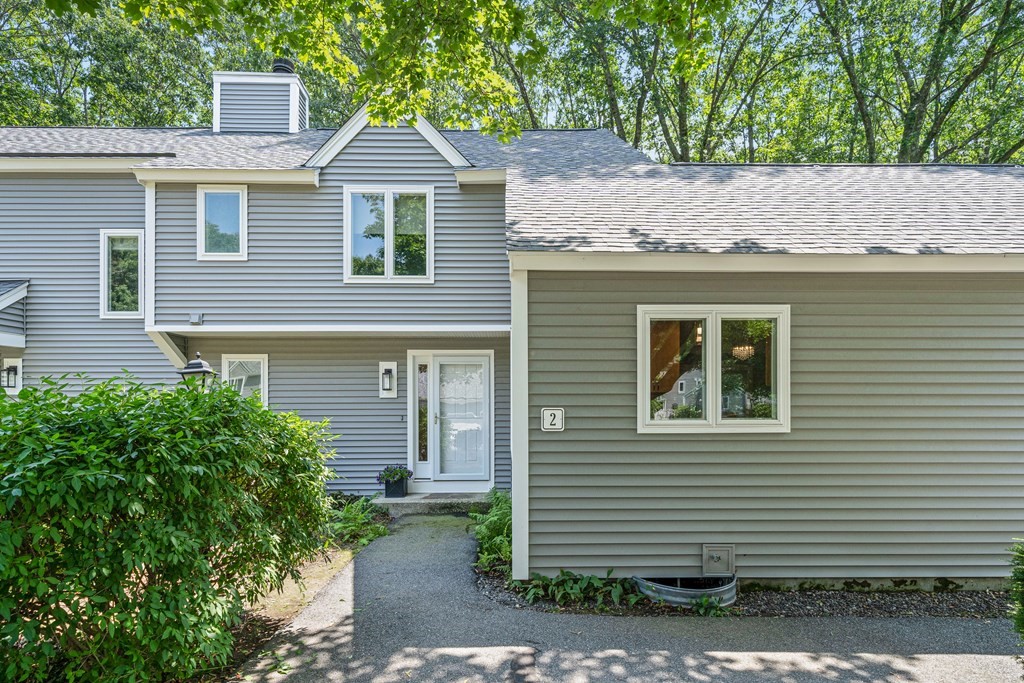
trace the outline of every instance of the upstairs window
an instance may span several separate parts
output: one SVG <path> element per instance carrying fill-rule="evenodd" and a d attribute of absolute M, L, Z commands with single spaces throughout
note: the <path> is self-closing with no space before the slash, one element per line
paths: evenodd
<path fill-rule="evenodd" d="M 141 289 L 142 277 L 142 250 L 143 230 L 117 230 L 100 230 L 100 262 L 101 266 L 100 299 L 100 317 L 107 319 L 141 318 L 143 314 Z"/>
<path fill-rule="evenodd" d="M 638 311 L 638 433 L 687 432 L 789 432 L 789 306 L 639 306 Z"/>
<path fill-rule="evenodd" d="M 345 212 L 345 264 L 344 281 L 348 283 L 393 281 L 430 283 L 433 279 L 433 189 L 428 187 L 347 187 L 344 194 Z"/>
<path fill-rule="evenodd" d="M 247 186 L 227 185 L 200 185 L 197 189 L 197 240 L 199 260 L 247 260 Z"/>

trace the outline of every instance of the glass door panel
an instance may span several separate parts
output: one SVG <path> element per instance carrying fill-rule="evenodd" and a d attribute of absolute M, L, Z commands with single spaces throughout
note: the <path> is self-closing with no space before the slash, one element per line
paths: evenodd
<path fill-rule="evenodd" d="M 479 357 L 441 357 L 434 360 L 436 382 L 434 389 L 437 429 L 437 444 L 435 464 L 435 477 L 439 479 L 487 479 L 490 465 L 491 419 L 490 411 L 491 405 L 489 369 L 488 359 Z"/>

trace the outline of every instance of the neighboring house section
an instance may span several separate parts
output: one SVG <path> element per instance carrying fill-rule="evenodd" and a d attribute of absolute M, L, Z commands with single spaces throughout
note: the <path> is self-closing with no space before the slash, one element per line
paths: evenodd
<path fill-rule="evenodd" d="M 175 371 L 198 352 L 217 369 L 221 380 L 277 409 L 295 410 L 309 419 L 330 418 L 337 454 L 333 487 L 366 495 L 381 490 L 375 475 L 386 466 L 404 464 L 415 471 L 412 492 L 481 492 L 510 485 L 510 286 L 504 202 L 506 170 L 526 165 L 550 174 L 575 164 L 584 149 L 611 165 L 633 165 L 643 156 L 605 131 L 529 131 L 515 144 L 503 145 L 474 131 L 439 132 L 426 121 L 394 127 L 371 127 L 363 110 L 338 130 L 308 129 L 308 94 L 286 65 L 271 74 L 215 73 L 213 129 L 0 128 L 0 274 L 31 281 L 23 345 L 0 348 L 5 363 L 19 365 L 19 383 L 36 384 L 44 377 L 81 372 L 100 379 L 127 372 L 148 383 L 176 382 Z M 21 310 L 12 307 L 0 309 L 0 327 Z"/>
<path fill-rule="evenodd" d="M 557 181 L 536 175 L 529 179 L 530 194 L 509 191 L 508 212 L 513 287 L 512 376 L 529 380 L 513 383 L 514 576 L 563 570 L 648 576 L 701 576 L 705 543 L 734 551 L 736 573 L 743 579 L 842 583 L 846 579 L 946 579 L 977 584 L 1007 577 L 1007 549 L 1024 519 L 1024 449 L 1022 445 L 1024 313 L 1024 170 L 1008 167 L 816 167 L 688 165 L 609 172 L 599 168 Z M 545 431 L 543 410 L 562 409 L 560 431 Z"/>

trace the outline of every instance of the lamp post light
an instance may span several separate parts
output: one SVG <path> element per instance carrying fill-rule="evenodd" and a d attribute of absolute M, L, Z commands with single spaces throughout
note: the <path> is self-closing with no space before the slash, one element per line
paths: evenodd
<path fill-rule="evenodd" d="M 201 358 L 201 354 L 197 351 L 195 359 L 191 360 L 182 368 L 176 372 L 181 375 L 184 381 L 191 377 L 201 377 L 201 387 L 205 390 L 210 379 L 216 374 L 208 362 Z"/>

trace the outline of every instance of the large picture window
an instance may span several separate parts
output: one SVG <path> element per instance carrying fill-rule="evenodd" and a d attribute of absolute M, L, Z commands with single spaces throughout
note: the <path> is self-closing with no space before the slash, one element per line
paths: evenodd
<path fill-rule="evenodd" d="M 247 186 L 217 185 L 199 185 L 197 189 L 197 240 L 199 260 L 247 260 Z"/>
<path fill-rule="evenodd" d="M 726 306 L 710 307 L 688 306 L 638 306 L 638 432 L 789 432 L 789 306 Z"/>
<path fill-rule="evenodd" d="M 143 317 L 142 298 L 142 252 L 143 230 L 119 230 L 100 230 L 100 317 L 113 319 L 138 318 Z"/>
<path fill-rule="evenodd" d="M 350 187 L 346 188 L 344 196 L 345 208 L 345 282 L 379 282 L 384 281 L 431 282 L 433 278 L 433 189 L 428 187 Z"/>

